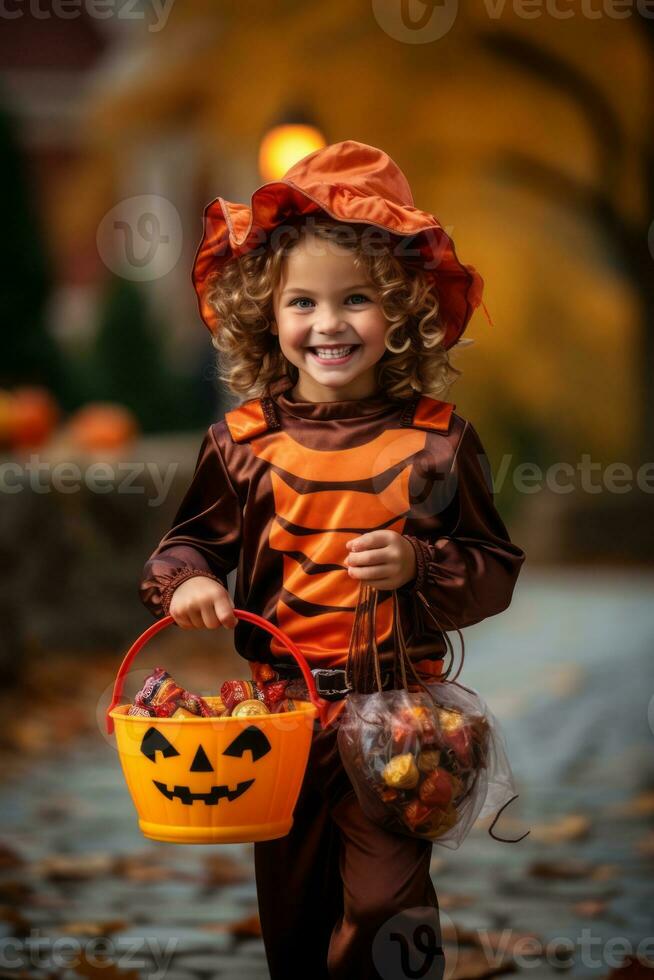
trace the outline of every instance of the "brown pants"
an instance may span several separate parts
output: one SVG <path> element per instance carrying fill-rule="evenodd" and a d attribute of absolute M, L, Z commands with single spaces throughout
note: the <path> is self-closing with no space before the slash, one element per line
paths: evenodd
<path fill-rule="evenodd" d="M 307 769 L 294 814 L 293 828 L 286 837 L 254 844 L 255 868 L 260 918 L 271 980 L 406 980 L 410 978 L 442 980 L 444 968 L 437 897 L 429 873 L 432 842 L 388 832 L 366 819 L 342 765 L 336 740 L 338 724 L 323 731 L 316 720 Z"/>

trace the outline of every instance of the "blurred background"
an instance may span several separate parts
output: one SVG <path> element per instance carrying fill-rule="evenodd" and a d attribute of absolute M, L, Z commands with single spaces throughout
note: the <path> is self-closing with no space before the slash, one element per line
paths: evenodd
<path fill-rule="evenodd" d="M 234 401 L 221 386 L 190 278 L 206 205 L 217 196 L 248 203 L 253 190 L 323 144 L 351 138 L 383 148 L 407 174 L 417 206 L 436 215 L 454 239 L 460 258 L 481 270 L 491 323 L 478 311 L 464 335 L 475 341 L 453 357 L 463 375 L 445 396 L 476 426 L 491 460 L 499 511 L 528 558 L 509 611 L 467 630 L 465 678 L 484 695 L 504 726 L 520 794 L 500 824 L 505 834 L 531 834 L 515 846 L 493 842 L 482 825 L 456 853 L 434 847 L 433 874 L 441 902 L 451 978 L 521 972 L 533 976 L 648 976 L 654 967 L 652 904 L 654 550 L 654 9 L 644 1 L 584 0 L 299 2 L 16 0 L 0 16 L 0 170 L 3 192 L 0 389 L 0 666 L 3 676 L 0 890 L 0 976 L 96 976 L 86 956 L 73 966 L 34 961 L 30 937 L 67 937 L 85 949 L 89 940 L 174 942 L 168 977 L 267 977 L 258 927 L 250 847 L 184 849 L 142 839 L 104 719 L 116 667 L 131 641 L 152 621 L 136 595 L 143 563 L 170 525 L 193 470 L 202 434 Z M 188 688 L 214 694 L 225 676 L 247 676 L 226 635 L 169 631 L 155 639 L 131 681 L 133 692 L 154 664 L 163 663 Z M 115 955 L 101 975 L 153 976 L 147 947 L 140 968 Z M 531 963 L 518 955 L 525 935 L 542 944 Z M 10 938 L 24 959 L 8 962 Z"/>

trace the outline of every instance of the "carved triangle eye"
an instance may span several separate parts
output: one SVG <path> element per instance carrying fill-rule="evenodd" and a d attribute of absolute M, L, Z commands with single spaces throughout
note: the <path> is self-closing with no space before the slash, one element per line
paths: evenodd
<path fill-rule="evenodd" d="M 200 744 L 196 752 L 192 763 L 190 769 L 191 772 L 213 772 L 214 770 L 208 757 L 202 745 Z"/>
<path fill-rule="evenodd" d="M 265 734 L 255 726 L 251 725 L 240 733 L 228 747 L 224 750 L 223 754 L 232 757 L 242 757 L 247 750 L 251 750 L 253 761 L 256 761 L 268 753 L 271 749 L 271 745 Z"/>
<path fill-rule="evenodd" d="M 156 729 L 151 727 L 146 731 L 141 744 L 141 751 L 150 761 L 155 762 L 156 751 L 159 751 L 167 758 L 180 755 L 179 753 L 163 734 Z"/>

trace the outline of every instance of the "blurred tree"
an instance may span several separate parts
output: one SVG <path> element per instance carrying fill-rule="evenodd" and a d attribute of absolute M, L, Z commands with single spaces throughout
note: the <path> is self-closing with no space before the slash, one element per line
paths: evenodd
<path fill-rule="evenodd" d="M 105 292 L 98 329 L 89 353 L 77 366 L 85 401 L 113 400 L 132 409 L 144 432 L 180 431 L 203 427 L 216 409 L 216 389 L 211 365 L 210 344 L 187 372 L 177 372 L 168 367 L 159 333 L 154 327 L 141 286 L 119 277 L 111 277 Z"/>
<path fill-rule="evenodd" d="M 627 167 L 633 149 L 620 114 L 600 85 L 587 72 L 584 66 L 521 34 L 503 30 L 495 30 L 482 36 L 483 42 L 494 55 L 514 65 L 543 85 L 559 90 L 577 109 L 592 138 L 595 172 L 592 179 L 580 178 L 569 171 L 565 155 L 555 165 L 519 148 L 504 151 L 501 161 L 511 179 L 523 182 L 562 207 L 578 212 L 581 218 L 594 224 L 604 236 L 618 266 L 628 278 L 635 293 L 641 314 L 641 326 L 635 358 L 639 404 L 636 451 L 641 460 L 654 460 L 654 278 L 653 229 L 654 213 L 654 103 L 649 99 L 649 124 L 645 126 L 636 149 L 640 157 L 638 168 L 643 190 L 640 208 L 628 210 L 621 192 L 621 176 Z M 654 83 L 654 26 L 648 18 L 635 17 L 636 24 L 647 46 L 650 59 L 650 74 Z"/>
<path fill-rule="evenodd" d="M 145 432 L 157 431 L 170 427 L 174 421 L 175 409 L 171 395 L 173 380 L 164 364 L 161 347 L 156 337 L 144 297 L 136 284 L 120 277 L 111 277 L 103 298 L 99 325 L 90 354 L 86 396 L 87 400 L 115 401 L 131 409 Z"/>
<path fill-rule="evenodd" d="M 28 384 L 45 385 L 65 408 L 70 407 L 72 397 L 63 358 L 54 338 L 46 328 L 45 311 L 51 284 L 48 261 L 46 256 L 36 204 L 30 186 L 14 120 L 7 110 L 0 103 L 0 185 L 3 189 L 3 218 L 0 239 L 0 265 L 3 275 L 3 284 L 0 293 L 0 328 L 2 332 L 2 355 L 0 359 L 0 387 Z"/>

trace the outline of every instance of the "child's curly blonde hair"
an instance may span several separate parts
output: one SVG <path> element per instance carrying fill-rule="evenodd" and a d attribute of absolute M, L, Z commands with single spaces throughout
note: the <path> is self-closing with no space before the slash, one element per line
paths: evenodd
<path fill-rule="evenodd" d="M 374 240 L 374 248 L 370 248 L 371 233 L 379 232 L 370 225 L 342 223 L 321 215 L 286 222 L 264 249 L 230 260 L 208 286 L 207 299 L 216 312 L 221 329 L 212 336 L 212 343 L 218 352 L 218 376 L 233 393 L 251 398 L 269 395 L 272 382 L 286 376 L 295 384 L 299 376 L 298 368 L 283 355 L 277 336 L 269 329 L 274 322 L 273 295 L 280 280 L 284 258 L 309 230 L 318 238 L 350 249 L 354 254 L 357 267 L 363 270 L 378 293 L 378 300 L 388 323 L 385 339 L 386 351 L 376 365 L 377 386 L 392 400 L 404 401 L 418 394 L 441 395 L 462 372 L 453 366 L 442 343 L 445 331 L 440 322 L 438 297 L 419 260 L 398 256 L 391 241 Z M 461 347 L 473 342 L 464 339 L 454 346 Z"/>

